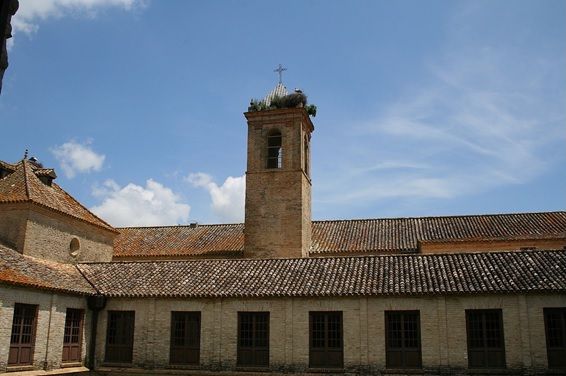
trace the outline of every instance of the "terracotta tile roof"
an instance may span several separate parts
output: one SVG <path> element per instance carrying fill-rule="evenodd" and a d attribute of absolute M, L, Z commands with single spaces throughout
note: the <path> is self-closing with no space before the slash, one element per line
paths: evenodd
<path fill-rule="evenodd" d="M 9 162 L 1 161 L 0 159 L 0 169 L 4 169 L 11 172 L 15 171 L 16 167 L 16 165 L 8 163 Z"/>
<path fill-rule="evenodd" d="M 449 242 L 481 240 L 537 239 L 560 238 L 566 238 L 566 212 L 547 212 L 543 213 L 530 213 L 429 217 L 325 221 L 313 222 L 311 254 L 337 253 L 341 252 L 396 251 L 415 252 L 418 247 L 418 242 Z"/>
<path fill-rule="evenodd" d="M 34 172 L 36 175 L 37 176 L 48 176 L 53 178 L 54 180 L 57 176 L 54 170 L 55 169 L 47 168 L 38 168 L 34 170 Z"/>
<path fill-rule="evenodd" d="M 477 240 L 533 239 L 558 238 L 566 238 L 566 212 L 548 212 L 546 213 L 531 213 L 484 215 L 357 220 L 313 221 L 311 254 L 382 252 L 417 252 L 418 242 L 435 241 L 451 242 Z M 198 225 L 195 229 L 188 226 L 125 228 L 118 229 L 121 233 L 115 240 L 114 256 L 118 258 L 123 257 L 156 257 L 233 255 L 238 257 L 243 251 L 244 246 L 243 223 L 229 225 Z"/>
<path fill-rule="evenodd" d="M 165 256 L 198 256 L 202 255 L 213 256 L 226 256 L 242 254 L 244 241 L 243 224 L 226 224 L 222 225 L 176 226 L 155 227 L 119 228 L 120 233 L 114 243 L 114 256 L 123 257 L 134 256 L 138 257 Z"/>
<path fill-rule="evenodd" d="M 113 227 L 92 213 L 55 183 L 48 185 L 42 182 L 38 176 L 48 176 L 52 178 L 56 176 L 53 169 L 49 169 L 37 167 L 31 161 L 23 160 L 13 166 L 14 168 L 13 172 L 0 180 L 0 203 L 31 202 L 62 213 L 111 231 L 117 232 Z"/>
<path fill-rule="evenodd" d="M 566 251 L 517 251 L 512 252 L 422 255 L 357 256 L 328 258 L 212 260 L 95 263 L 77 265 L 85 276 L 102 294 L 113 297 L 245 297 L 358 296 L 424 294 L 466 294 L 543 292 L 566 293 Z"/>
<path fill-rule="evenodd" d="M 44 260 L 22 255 L 16 251 L 0 245 L 0 283 L 5 284 L 16 285 L 49 290 L 68 293 L 79 294 L 94 294 L 96 291 L 81 274 L 77 267 L 73 265 Z"/>

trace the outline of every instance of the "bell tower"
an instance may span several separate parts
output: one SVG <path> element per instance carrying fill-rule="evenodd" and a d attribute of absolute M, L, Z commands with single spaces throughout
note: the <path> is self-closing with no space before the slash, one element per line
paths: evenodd
<path fill-rule="evenodd" d="M 248 126 L 248 139 L 245 206 L 245 235 L 244 256 L 255 258 L 288 258 L 307 257 L 311 243 L 311 192 L 310 163 L 310 141 L 314 126 L 302 104 L 297 107 L 268 109 L 245 112 Z M 269 106 L 272 99 L 286 94 L 286 88 L 280 83 L 264 101 Z"/>

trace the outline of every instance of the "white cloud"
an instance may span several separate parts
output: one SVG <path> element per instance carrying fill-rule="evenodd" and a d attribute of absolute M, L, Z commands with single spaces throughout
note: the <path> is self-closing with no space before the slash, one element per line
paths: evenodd
<path fill-rule="evenodd" d="M 566 99 L 563 70 L 564 60 L 525 55 L 520 51 L 511 49 L 477 48 L 467 46 L 450 49 L 450 53 L 430 64 L 430 75 L 426 84 L 409 89 L 403 97 L 393 102 L 380 104 L 382 111 L 362 124 L 352 125 L 352 140 L 344 143 L 357 145 L 357 158 L 355 168 L 348 162 L 348 157 L 341 155 L 332 174 L 322 171 L 319 202 L 353 203 L 363 201 L 370 202 L 394 198 L 407 199 L 446 199 L 481 193 L 503 185 L 531 182 L 554 165 L 559 165 L 563 155 L 560 151 L 566 137 L 564 126 L 566 114 L 563 104 Z M 339 195 L 335 190 L 336 185 L 342 188 Z"/>
<path fill-rule="evenodd" d="M 90 17 L 94 17 L 97 11 L 104 8 L 117 7 L 129 10 L 145 3 L 141 0 L 24 0 L 19 2 L 20 6 L 16 14 L 12 19 L 12 25 L 15 33 L 21 32 L 29 35 L 37 31 L 39 27 L 37 23 L 49 18 L 58 18 L 70 15 L 81 15 Z"/>
<path fill-rule="evenodd" d="M 182 202 L 180 197 L 169 188 L 149 178 L 144 187 L 131 183 L 121 188 L 114 180 L 107 180 L 102 187 L 93 188 L 93 194 L 103 200 L 101 204 L 90 208 L 93 212 L 115 226 L 141 226 L 172 225 L 188 222 L 190 206 Z"/>
<path fill-rule="evenodd" d="M 70 141 L 50 149 L 51 152 L 59 162 L 63 171 L 68 178 L 73 178 L 78 173 L 88 173 L 92 171 L 100 171 L 105 160 L 105 155 L 96 153 L 90 146 L 89 143 L 81 144 L 74 141 Z"/>
<path fill-rule="evenodd" d="M 185 179 L 194 186 L 204 188 L 209 192 L 212 202 L 211 206 L 213 211 L 220 221 L 225 222 L 242 222 L 244 218 L 245 196 L 245 176 L 235 177 L 228 177 L 220 187 L 215 183 L 210 175 L 198 172 L 200 173 L 192 173 Z"/>

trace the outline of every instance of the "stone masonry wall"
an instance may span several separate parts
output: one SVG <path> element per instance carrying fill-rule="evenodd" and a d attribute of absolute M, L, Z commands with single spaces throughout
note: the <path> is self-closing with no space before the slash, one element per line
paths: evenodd
<path fill-rule="evenodd" d="M 12 370 L 51 370 L 58 369 L 64 366 L 71 366 L 84 364 L 89 337 L 90 321 L 90 312 L 86 309 L 86 298 L 78 296 L 63 295 L 16 287 L 0 286 L 0 373 Z M 15 303 L 39 305 L 38 311 L 35 346 L 33 356 L 33 365 L 21 368 L 7 367 L 10 344 L 10 339 Z M 85 313 L 82 337 L 82 359 L 80 363 L 62 364 L 62 356 L 64 329 L 67 308 L 83 309 Z"/>
<path fill-rule="evenodd" d="M 5 245 L 22 253 L 24 243 L 26 224 L 27 223 L 28 211 L 23 205 L 9 204 L 0 204 L 0 243 Z"/>
<path fill-rule="evenodd" d="M 32 256 L 66 263 L 89 262 L 93 261 L 102 262 L 111 261 L 113 250 L 113 240 L 116 235 L 111 232 L 66 216 L 47 210 L 39 208 L 29 212 L 29 219 L 27 223 L 25 244 L 23 253 Z M 71 255 L 70 244 L 73 238 L 78 239 L 80 246 L 76 256 Z"/>
<path fill-rule="evenodd" d="M 275 372 L 309 372 L 309 311 L 342 311 L 344 331 L 344 367 L 346 372 L 385 372 L 385 325 L 384 312 L 390 310 L 420 310 L 420 315 L 423 368 L 429 372 L 467 373 L 467 354 L 465 309 L 502 309 L 507 367 L 510 372 L 544 372 L 547 367 L 543 311 L 544 307 L 566 307 L 566 296 L 554 295 L 502 295 L 498 296 L 408 297 L 377 297 L 265 299 L 109 299 L 107 310 L 136 310 L 133 363 L 131 370 L 150 373 L 173 368 L 168 365 L 171 311 L 201 311 L 201 365 L 196 369 L 212 371 L 236 371 L 237 345 L 237 313 L 241 311 L 270 311 L 270 371 Z M 107 312 L 101 312 L 97 342 L 97 370 L 103 374 L 112 374 L 118 369 L 103 363 Z M 121 375 L 128 371 L 128 367 L 119 369 Z"/>

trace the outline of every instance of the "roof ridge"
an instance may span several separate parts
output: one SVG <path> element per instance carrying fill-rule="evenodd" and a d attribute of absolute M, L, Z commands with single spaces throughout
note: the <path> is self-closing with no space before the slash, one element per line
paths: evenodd
<path fill-rule="evenodd" d="M 29 184 L 27 174 L 27 168 L 25 159 L 24 158 L 21 162 L 23 167 L 24 185 L 27 199 L 30 200 L 31 200 L 31 196 L 29 188 Z"/>
<path fill-rule="evenodd" d="M 102 222 L 105 225 L 114 231 L 118 231 L 114 227 L 102 219 L 90 210 L 83 205 L 60 186 L 56 183 L 53 183 L 54 186 L 59 189 L 62 193 L 68 197 L 98 220 Z M 71 215 L 73 217 L 78 218 L 77 216 Z M 93 223 L 89 221 L 85 222 L 91 223 Z"/>
<path fill-rule="evenodd" d="M 146 229 L 171 228 L 177 228 L 175 227 L 183 228 L 188 227 L 186 228 L 191 228 L 191 224 L 179 224 L 175 225 L 167 225 L 145 226 L 134 226 L 114 227 L 119 230 L 122 229 Z M 214 224 L 198 224 L 197 223 L 196 228 L 206 226 L 237 226 L 244 225 L 244 223 L 240 222 L 242 223 L 236 223 Z"/>
<path fill-rule="evenodd" d="M 213 262 L 217 263 L 222 262 L 260 262 L 275 261 L 286 262 L 298 260 L 327 260 L 332 259 L 336 260 L 357 259 L 390 258 L 408 257 L 431 258 L 440 258 L 446 256 L 463 256 L 470 255 L 480 257 L 481 255 L 502 254 L 531 254 L 536 253 L 559 252 L 566 253 L 566 249 L 537 249 L 535 250 L 502 250 L 484 251 L 480 252 L 468 251 L 461 252 L 455 251 L 447 253 L 424 254 L 420 253 L 395 254 L 375 255 L 354 255 L 342 256 L 320 257 L 273 258 L 220 258 L 222 259 L 213 258 L 173 260 L 131 260 L 103 262 L 99 261 L 95 262 L 87 262 L 77 263 L 76 266 L 85 265 L 94 265 L 98 264 L 102 265 L 115 264 L 141 264 L 154 263 L 158 264 L 177 263 L 186 263 Z"/>
<path fill-rule="evenodd" d="M 420 219 L 443 218 L 467 218 L 488 217 L 524 215 L 547 214 L 566 214 L 566 211 L 558 210 L 554 211 L 525 212 L 501 213 L 494 213 L 474 214 L 452 215 L 423 216 L 394 217 L 363 218 L 337 219 L 312 220 L 313 223 L 338 222 L 368 221 L 391 220 L 399 220 Z"/>
<path fill-rule="evenodd" d="M 552 214 L 566 214 L 566 211 L 557 210 L 555 211 L 523 212 L 505 213 L 466 214 L 462 215 L 449 215 L 427 216 L 390 217 L 357 218 L 337 219 L 312 220 L 312 223 L 346 222 L 378 221 L 395 220 L 401 220 L 443 218 L 458 218 L 497 217 L 521 215 Z M 135 229 L 158 228 L 190 227 L 192 224 L 177 224 L 175 225 L 135 226 L 123 226 L 113 227 L 116 229 Z M 244 225 L 244 222 L 233 222 L 231 223 L 202 223 L 204 224 L 197 223 L 197 227 L 204 226 L 235 226 Z"/>

